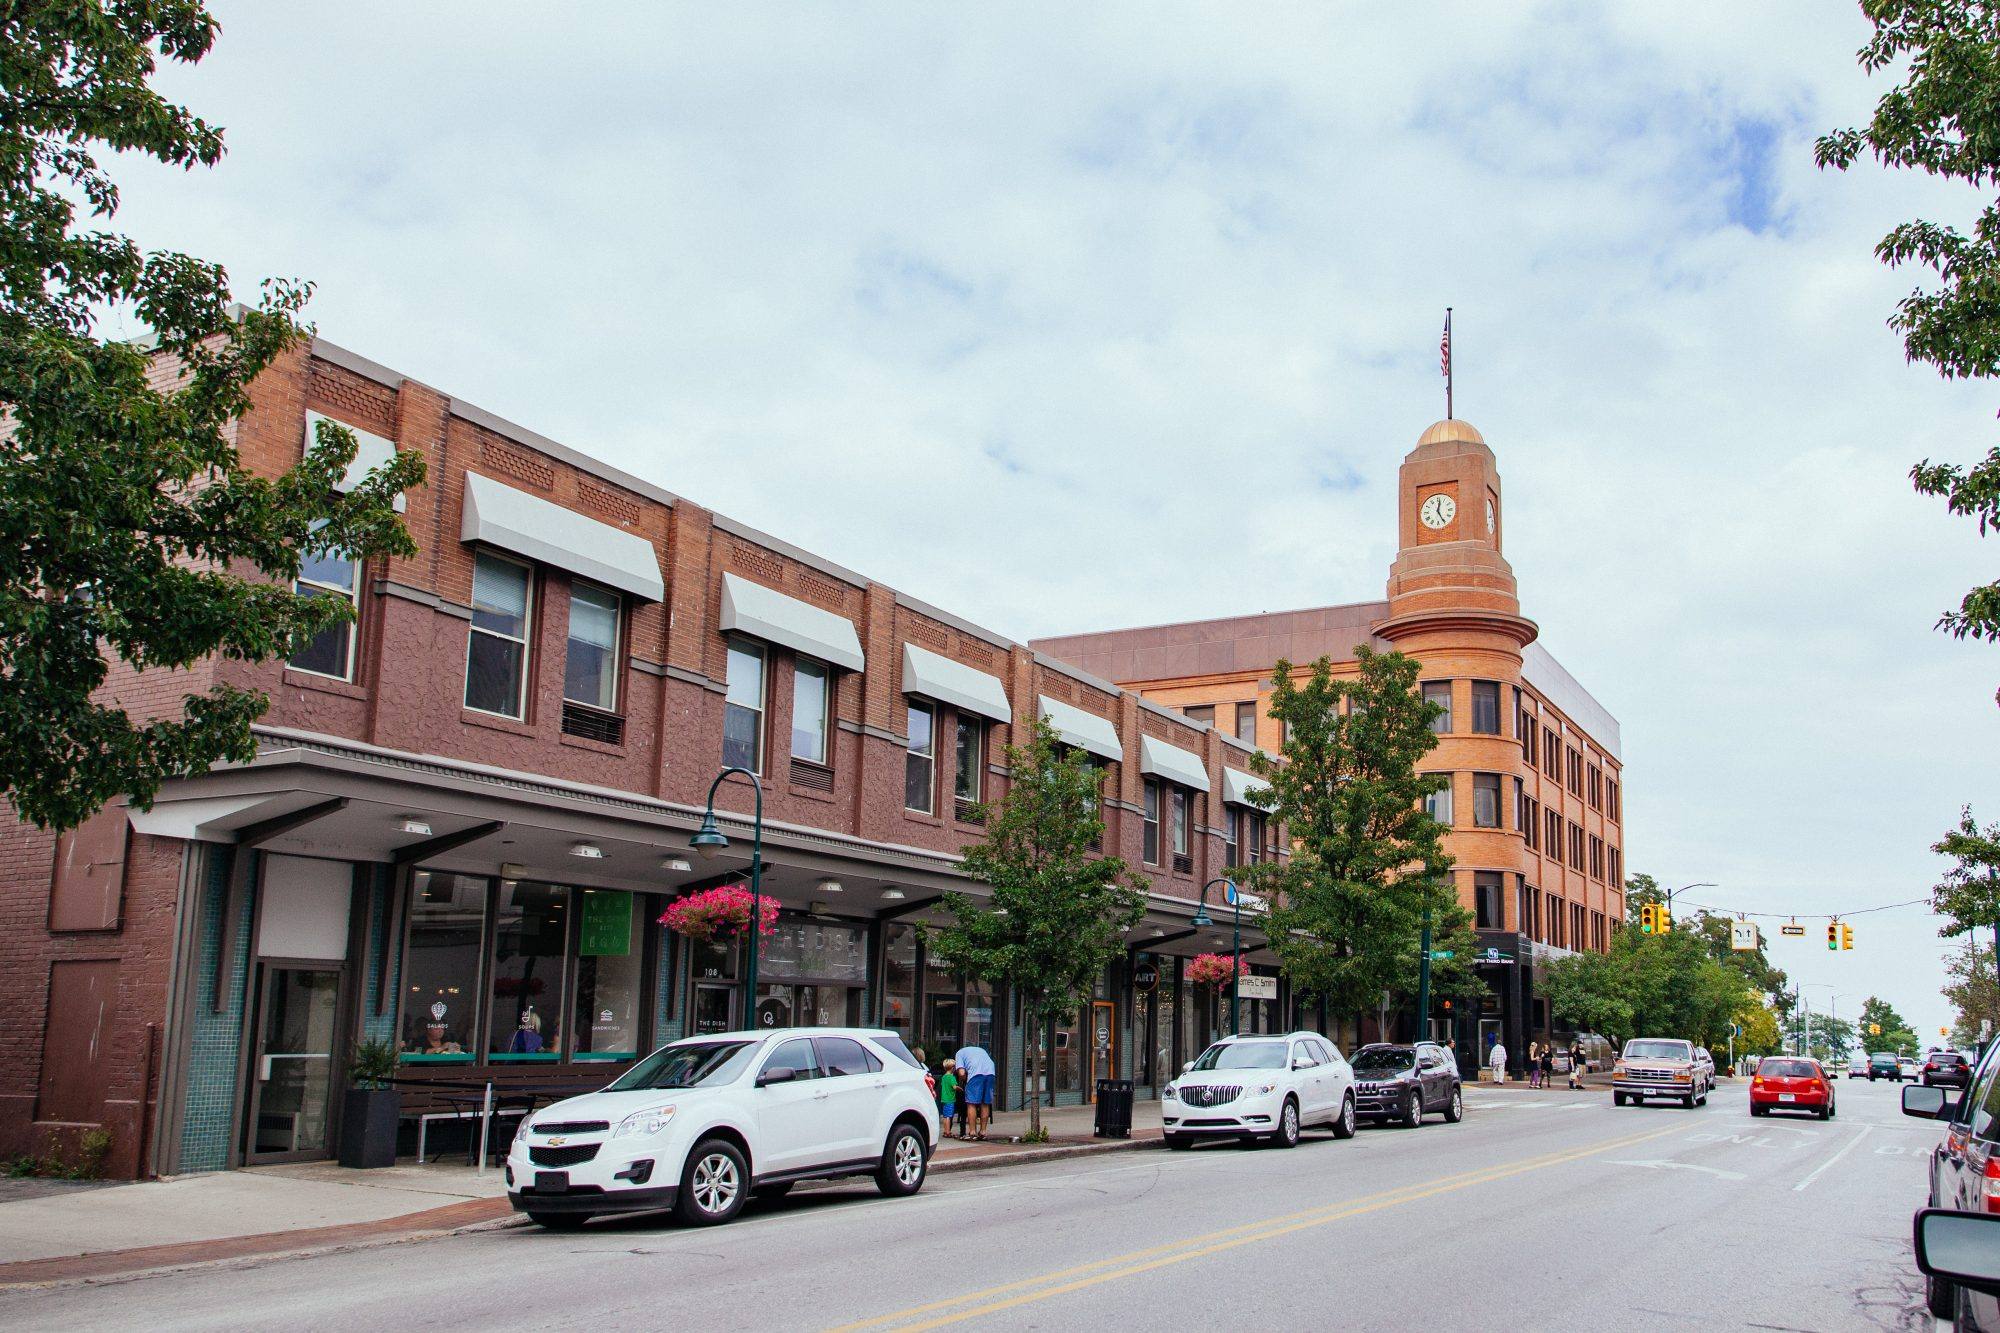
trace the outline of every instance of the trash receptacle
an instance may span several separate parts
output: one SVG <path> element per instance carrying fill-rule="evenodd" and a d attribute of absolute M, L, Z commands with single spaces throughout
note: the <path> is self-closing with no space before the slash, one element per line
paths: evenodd
<path fill-rule="evenodd" d="M 1100 1079 L 1096 1081 L 1095 1122 L 1094 1136 L 1105 1138 L 1130 1138 L 1132 1124 L 1134 1091 L 1133 1081 L 1127 1079 Z"/>

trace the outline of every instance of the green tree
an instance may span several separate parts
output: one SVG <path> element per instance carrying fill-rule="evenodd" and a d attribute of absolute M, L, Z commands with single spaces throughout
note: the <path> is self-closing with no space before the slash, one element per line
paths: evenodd
<path fill-rule="evenodd" d="M 1266 897 L 1268 936 L 1298 994 L 1321 997 L 1337 1012 L 1357 1016 L 1374 1008 L 1385 992 L 1410 994 L 1417 985 L 1417 949 L 1425 905 L 1432 906 L 1435 927 L 1447 902 L 1455 906 L 1448 878 L 1451 860 L 1442 847 L 1443 826 L 1423 809 L 1423 797 L 1443 788 L 1448 779 L 1415 768 L 1437 743 L 1431 721 L 1441 710 L 1422 699 L 1416 687 L 1419 663 L 1400 652 L 1378 653 L 1364 644 L 1356 649 L 1357 677 L 1340 680 L 1324 656 L 1296 677 L 1290 661 L 1276 664 L 1269 712 L 1286 730 L 1282 763 L 1253 755 L 1253 767 L 1269 784 L 1271 806 L 1291 841 L 1292 855 L 1246 869 L 1246 876 Z"/>
<path fill-rule="evenodd" d="M 1602 954 L 1590 952 L 1577 953 L 1549 962 L 1541 988 L 1553 1015 L 1573 1025 L 1577 1030 L 1598 1033 L 1615 1040 L 1637 1033 L 1630 963 L 1616 954 L 1618 941 L 1627 933 L 1622 927 L 1613 937 L 1613 952 Z"/>
<path fill-rule="evenodd" d="M 1948 939 L 1987 927 L 2000 928 L 2000 823 L 1979 829 L 1968 805 L 1963 809 L 1958 827 L 1932 846 L 1932 852 L 1953 858 L 1954 864 L 1932 891 L 1932 909 L 1946 921 L 1939 933 Z"/>
<path fill-rule="evenodd" d="M 1858 60 L 1868 74 L 1896 70 L 1903 78 L 1881 97 L 1867 126 L 1833 131 L 1816 142 L 1818 165 L 1846 170 L 1866 151 L 1884 166 L 1909 169 L 1970 186 L 1985 201 L 1970 231 L 1920 218 L 1895 227 L 1876 246 L 1877 257 L 1893 268 L 1914 263 L 1937 277 L 1935 288 L 1918 287 L 1900 302 L 1888 324 L 1903 335 L 1907 358 L 1930 363 L 1946 378 L 1991 378 L 2000 372 L 2000 167 L 2000 100 L 1993 91 L 2000 78 L 2000 10 L 1983 0 L 1863 0 L 1861 8 L 1875 29 Z M 1910 471 L 1918 492 L 1943 498 L 1950 513 L 1974 519 L 1981 535 L 2000 530 L 2000 448 L 1989 447 L 1984 459 L 1968 467 L 1925 460 Z M 1955 636 L 2000 640 L 2000 581 L 1971 590 L 1937 625 Z"/>
<path fill-rule="evenodd" d="M 1864 1002 L 1857 1024 L 1857 1037 L 1868 1050 L 1885 1050 L 1914 1056 L 1920 1048 L 1917 1036 L 1907 1021 L 1889 1003 L 1871 995 Z"/>
<path fill-rule="evenodd" d="M 1614 929 L 1607 954 L 1578 953 L 1549 964 L 1543 988 L 1555 1014 L 1579 1027 L 1618 1037 L 1679 1036 L 1723 1051 L 1742 1010 L 1761 1001 L 1740 967 L 1717 959 L 1698 918 L 1662 935 L 1647 935 L 1629 923 Z M 1646 892 L 1651 880 L 1635 875 L 1638 892 Z"/>
<path fill-rule="evenodd" d="M 1737 1057 L 1774 1054 L 1782 1050 L 1782 1035 L 1778 1016 L 1771 1006 L 1761 1000 L 1754 999 L 1739 1010 L 1735 1019 L 1743 1030 L 1734 1043 Z"/>
<path fill-rule="evenodd" d="M 1755 950 L 1738 950 L 1733 947 L 1733 924 L 1728 916 L 1698 911 L 1683 924 L 1701 938 L 1710 956 L 1723 965 L 1739 971 L 1754 991 L 1761 995 L 1781 995 L 1789 988 L 1789 982 L 1786 973 L 1770 964 L 1761 936 Z"/>
<path fill-rule="evenodd" d="M 259 309 L 234 307 L 223 267 L 174 252 L 143 253 L 133 240 L 90 225 L 114 216 L 120 196 L 97 153 L 138 154 L 184 168 L 213 165 L 223 154 L 223 134 L 149 86 L 160 58 L 191 64 L 207 55 L 218 29 L 199 0 L 13 4 L 0 11 L 0 414 L 8 424 L 0 443 L 0 795 L 41 826 L 70 827 L 121 793 L 144 807 L 164 780 L 255 755 L 250 726 L 268 704 L 262 695 L 215 684 L 165 714 L 136 721 L 103 691 L 113 661 L 160 674 L 215 658 L 268 661 L 353 613 L 344 600 L 298 596 L 292 590 L 302 557 L 339 549 L 357 558 L 415 549 L 393 510 L 393 494 L 422 480 L 422 460 L 406 454 L 344 494 L 335 489 L 356 450 L 350 431 L 322 428 L 314 449 L 282 478 L 262 478 L 243 470 L 231 440 L 252 379 L 303 334 L 293 319 L 309 289 L 268 283 Z M 99 336 L 107 319 L 128 317 L 150 332 L 142 344 Z"/>
<path fill-rule="evenodd" d="M 1000 799 L 978 809 L 985 825 L 983 841 L 965 848 L 964 872 L 989 888 L 984 902 L 958 891 L 943 895 L 952 920 L 930 930 L 930 949 L 942 965 L 1010 988 L 1021 1003 L 1031 1055 L 1030 1140 L 1042 1140 L 1041 1097 L 1051 1017 L 1080 1011 L 1109 962 L 1123 952 L 1123 933 L 1144 914 L 1145 885 L 1129 873 L 1122 859 L 1092 852 L 1104 829 L 1099 810 L 1101 774 L 1080 752 L 1063 748 L 1047 722 L 1038 720 L 1025 745 L 1008 746 L 1004 757 L 1012 777 Z"/>
<path fill-rule="evenodd" d="M 2000 980 L 1996 980 L 1993 948 L 1969 940 L 1964 947 L 1950 958 L 1946 966 L 1948 981 L 1941 993 L 1954 1007 L 1955 1017 L 1950 1037 L 1953 1046 L 1971 1049 L 1980 1044 L 1981 1023 L 2000 1023 Z M 1933 1044 L 1928 1036 L 1923 1045 Z"/>

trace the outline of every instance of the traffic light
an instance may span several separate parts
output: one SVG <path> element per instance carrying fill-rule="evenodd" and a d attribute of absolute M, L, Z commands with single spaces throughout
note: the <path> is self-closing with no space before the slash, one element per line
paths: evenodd
<path fill-rule="evenodd" d="M 1841 949 L 1850 951 L 1853 947 L 1853 928 L 1844 922 L 1841 926 Z"/>
<path fill-rule="evenodd" d="M 1830 922 L 1827 928 L 1826 935 L 1827 949 L 1837 951 L 1840 947 L 1840 928 L 1838 923 Z"/>
<path fill-rule="evenodd" d="M 1640 916 L 1640 925 L 1642 933 L 1650 935 L 1656 933 L 1657 921 L 1659 910 L 1654 904 L 1642 905 Z"/>

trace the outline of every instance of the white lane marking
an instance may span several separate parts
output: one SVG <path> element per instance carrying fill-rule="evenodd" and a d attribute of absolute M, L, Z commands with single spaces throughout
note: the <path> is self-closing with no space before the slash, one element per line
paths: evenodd
<path fill-rule="evenodd" d="M 1605 1164 L 1653 1169 L 1680 1170 L 1699 1172 L 1727 1180 L 1742 1180 L 1746 1178 L 1743 1173 L 1691 1163 L 1662 1159 L 1642 1160 L 1610 1160 Z"/>
<path fill-rule="evenodd" d="M 1821 1174 L 1860 1143 L 1873 1129 L 1873 1125 L 1863 1124 L 1856 1136 L 1830 1157 L 1793 1188 L 1795 1192 L 1803 1191 Z"/>

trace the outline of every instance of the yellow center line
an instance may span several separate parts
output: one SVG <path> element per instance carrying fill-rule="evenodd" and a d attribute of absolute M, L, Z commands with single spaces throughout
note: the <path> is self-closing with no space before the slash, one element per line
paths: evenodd
<path fill-rule="evenodd" d="M 1630 1146 L 1676 1132 L 1677 1126 L 1612 1140 L 1582 1149 L 1569 1149 L 1478 1169 L 1432 1183 L 1399 1187 L 1350 1200 L 1247 1223 L 905 1309 L 901 1311 L 839 1326 L 829 1333 L 854 1333 L 858 1330 L 894 1325 L 907 1333 L 971 1319 L 1173 1264 L 1321 1225 Z M 919 1323 L 902 1322 L 974 1302 L 985 1303 Z"/>

